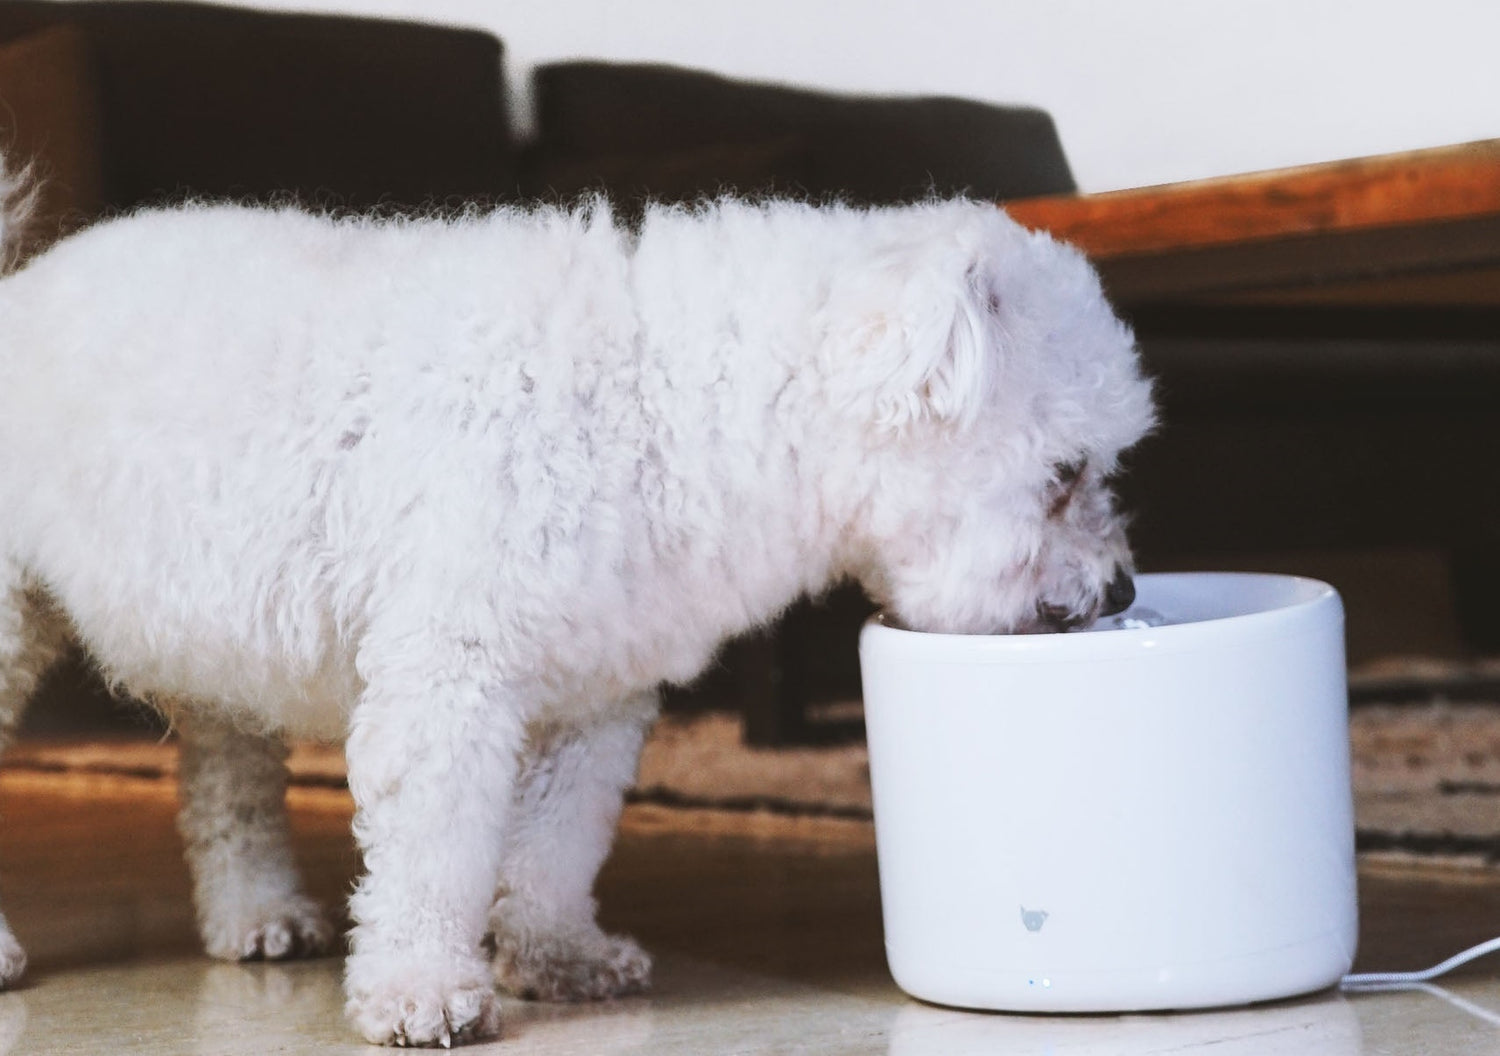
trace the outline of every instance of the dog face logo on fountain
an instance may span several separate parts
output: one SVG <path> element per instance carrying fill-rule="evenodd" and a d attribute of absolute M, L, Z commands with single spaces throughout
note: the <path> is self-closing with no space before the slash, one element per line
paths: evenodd
<path fill-rule="evenodd" d="M 1046 910 L 1028 910 L 1022 905 L 1020 909 L 1022 923 L 1029 932 L 1039 932 L 1050 915 Z"/>

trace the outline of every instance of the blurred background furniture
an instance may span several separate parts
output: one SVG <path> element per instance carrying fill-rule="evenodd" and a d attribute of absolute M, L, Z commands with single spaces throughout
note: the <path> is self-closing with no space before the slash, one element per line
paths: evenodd
<path fill-rule="evenodd" d="M 47 187 L 36 246 L 109 213 L 189 197 L 295 202 L 327 210 L 415 212 L 470 203 L 561 201 L 601 192 L 631 221 L 648 197 L 677 202 L 730 191 L 881 204 L 961 192 L 1007 204 L 1020 220 L 1081 243 L 1099 263 L 1112 296 L 1137 329 L 1148 369 L 1159 379 L 1164 427 L 1135 453 L 1122 483 L 1143 567 L 1238 567 L 1256 553 L 1414 547 L 1437 554 L 1451 572 L 1466 649 L 1500 651 L 1500 469 L 1500 145 L 1493 143 L 1196 184 L 1079 197 L 1052 122 L 1043 112 L 942 98 L 859 98 L 757 84 L 676 68 L 568 61 L 534 71 L 535 134 L 523 142 L 511 128 L 500 41 L 483 32 L 373 19 L 275 14 L 183 2 L 0 2 L 0 142 L 12 156 L 34 158 Z M 774 628 L 732 644 L 698 687 L 668 692 L 669 708 L 736 707 L 752 743 L 773 744 L 858 733 L 858 723 L 809 723 L 814 704 L 859 698 L 856 634 L 870 604 L 849 587 L 796 607 Z M 83 700 L 95 722 L 103 692 L 81 661 L 59 676 L 34 722 L 74 721 L 65 702 Z M 1352 645 L 1360 645 L 1371 618 L 1354 606 Z M 1377 562 L 1356 572 L 1363 583 L 1388 574 Z"/>

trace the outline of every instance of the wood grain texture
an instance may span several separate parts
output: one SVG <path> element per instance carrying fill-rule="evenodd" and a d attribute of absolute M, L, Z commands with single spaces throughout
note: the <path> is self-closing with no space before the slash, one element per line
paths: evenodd
<path fill-rule="evenodd" d="M 1074 243 L 1098 259 L 1187 248 L 1216 246 L 1301 235 L 1465 219 L 1500 214 L 1500 138 L 1447 147 L 1203 181 L 1090 195 L 1051 196 L 1007 202 L 1007 211 L 1020 222 Z"/>

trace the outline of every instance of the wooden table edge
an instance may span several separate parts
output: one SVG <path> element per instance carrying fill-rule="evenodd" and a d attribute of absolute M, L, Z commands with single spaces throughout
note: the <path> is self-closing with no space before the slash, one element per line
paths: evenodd
<path fill-rule="evenodd" d="M 1004 202 L 1005 211 L 1024 226 L 1047 231 L 1099 259 L 1264 240 L 1315 233 L 1349 231 L 1500 215 L 1500 138 L 1451 146 L 1198 181 L 1089 195 L 1059 195 Z"/>

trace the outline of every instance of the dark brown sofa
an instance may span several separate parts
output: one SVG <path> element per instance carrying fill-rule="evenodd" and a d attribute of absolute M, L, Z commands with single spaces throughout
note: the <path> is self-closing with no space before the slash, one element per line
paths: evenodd
<path fill-rule="evenodd" d="M 42 58 L 1 85 L 28 97 L 7 116 L 5 130 L 20 153 L 52 154 L 64 134 L 77 144 L 59 170 L 84 214 L 191 195 L 240 198 L 293 197 L 319 207 L 408 209 L 481 201 L 563 198 L 598 189 L 628 204 L 646 194 L 671 200 L 730 190 L 891 202 L 960 190 L 995 199 L 1071 190 L 1072 180 L 1051 122 L 1042 112 L 949 99 L 868 99 L 752 84 L 670 67 L 574 62 L 535 71 L 536 136 L 519 144 L 508 123 L 501 42 L 483 32 L 371 19 L 279 14 L 184 3 L 15 1 L 0 4 L 0 69 L 26 50 Z"/>

